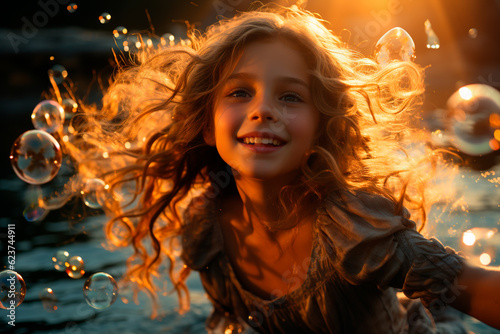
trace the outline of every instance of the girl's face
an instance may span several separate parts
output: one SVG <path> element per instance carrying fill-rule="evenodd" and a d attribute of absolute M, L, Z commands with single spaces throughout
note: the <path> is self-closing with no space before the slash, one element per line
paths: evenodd
<path fill-rule="evenodd" d="M 215 145 L 222 159 L 242 176 L 264 180 L 274 180 L 285 177 L 290 181 L 297 176 L 301 162 L 313 144 L 318 127 L 319 113 L 313 105 L 310 89 L 310 78 L 307 65 L 302 55 L 287 43 L 278 39 L 267 41 L 252 42 L 245 49 L 234 69 L 217 94 L 214 112 L 214 132 L 206 136 L 207 143 Z"/>

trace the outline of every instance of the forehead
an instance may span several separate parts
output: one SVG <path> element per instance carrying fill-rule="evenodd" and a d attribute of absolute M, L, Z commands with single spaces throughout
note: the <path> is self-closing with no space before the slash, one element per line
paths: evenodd
<path fill-rule="evenodd" d="M 308 81 L 309 73 L 309 69 L 304 56 L 297 48 L 292 46 L 290 42 L 282 39 L 275 38 L 275 39 L 256 41 L 251 42 L 245 46 L 239 58 L 236 62 L 233 68 L 229 70 L 229 75 L 242 72 L 247 72 L 253 74 L 264 72 L 267 74 L 278 74 L 292 76 L 297 76 L 304 80 Z"/>

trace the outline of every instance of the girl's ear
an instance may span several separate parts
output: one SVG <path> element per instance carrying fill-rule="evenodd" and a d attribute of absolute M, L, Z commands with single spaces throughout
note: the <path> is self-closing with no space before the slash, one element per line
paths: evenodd
<path fill-rule="evenodd" d="M 210 146 L 216 146 L 215 143 L 215 135 L 213 129 L 214 128 L 210 126 L 203 129 L 203 137 L 206 144 Z"/>

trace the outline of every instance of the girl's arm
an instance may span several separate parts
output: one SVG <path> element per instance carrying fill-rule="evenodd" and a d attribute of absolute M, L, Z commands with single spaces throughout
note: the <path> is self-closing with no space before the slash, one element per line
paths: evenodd
<path fill-rule="evenodd" d="M 453 307 L 495 328 L 500 329 L 500 268 L 484 268 L 471 265 L 464 261 L 462 273 L 458 277 L 457 284 L 449 290 L 457 297 L 449 304 Z"/>

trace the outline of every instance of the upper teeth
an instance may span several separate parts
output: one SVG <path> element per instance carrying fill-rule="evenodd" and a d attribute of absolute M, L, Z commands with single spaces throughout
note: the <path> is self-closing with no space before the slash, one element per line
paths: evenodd
<path fill-rule="evenodd" d="M 252 137 L 245 137 L 244 139 L 243 137 L 243 142 L 247 144 L 271 144 L 277 146 L 281 144 L 281 143 L 279 140 L 270 138 Z"/>

